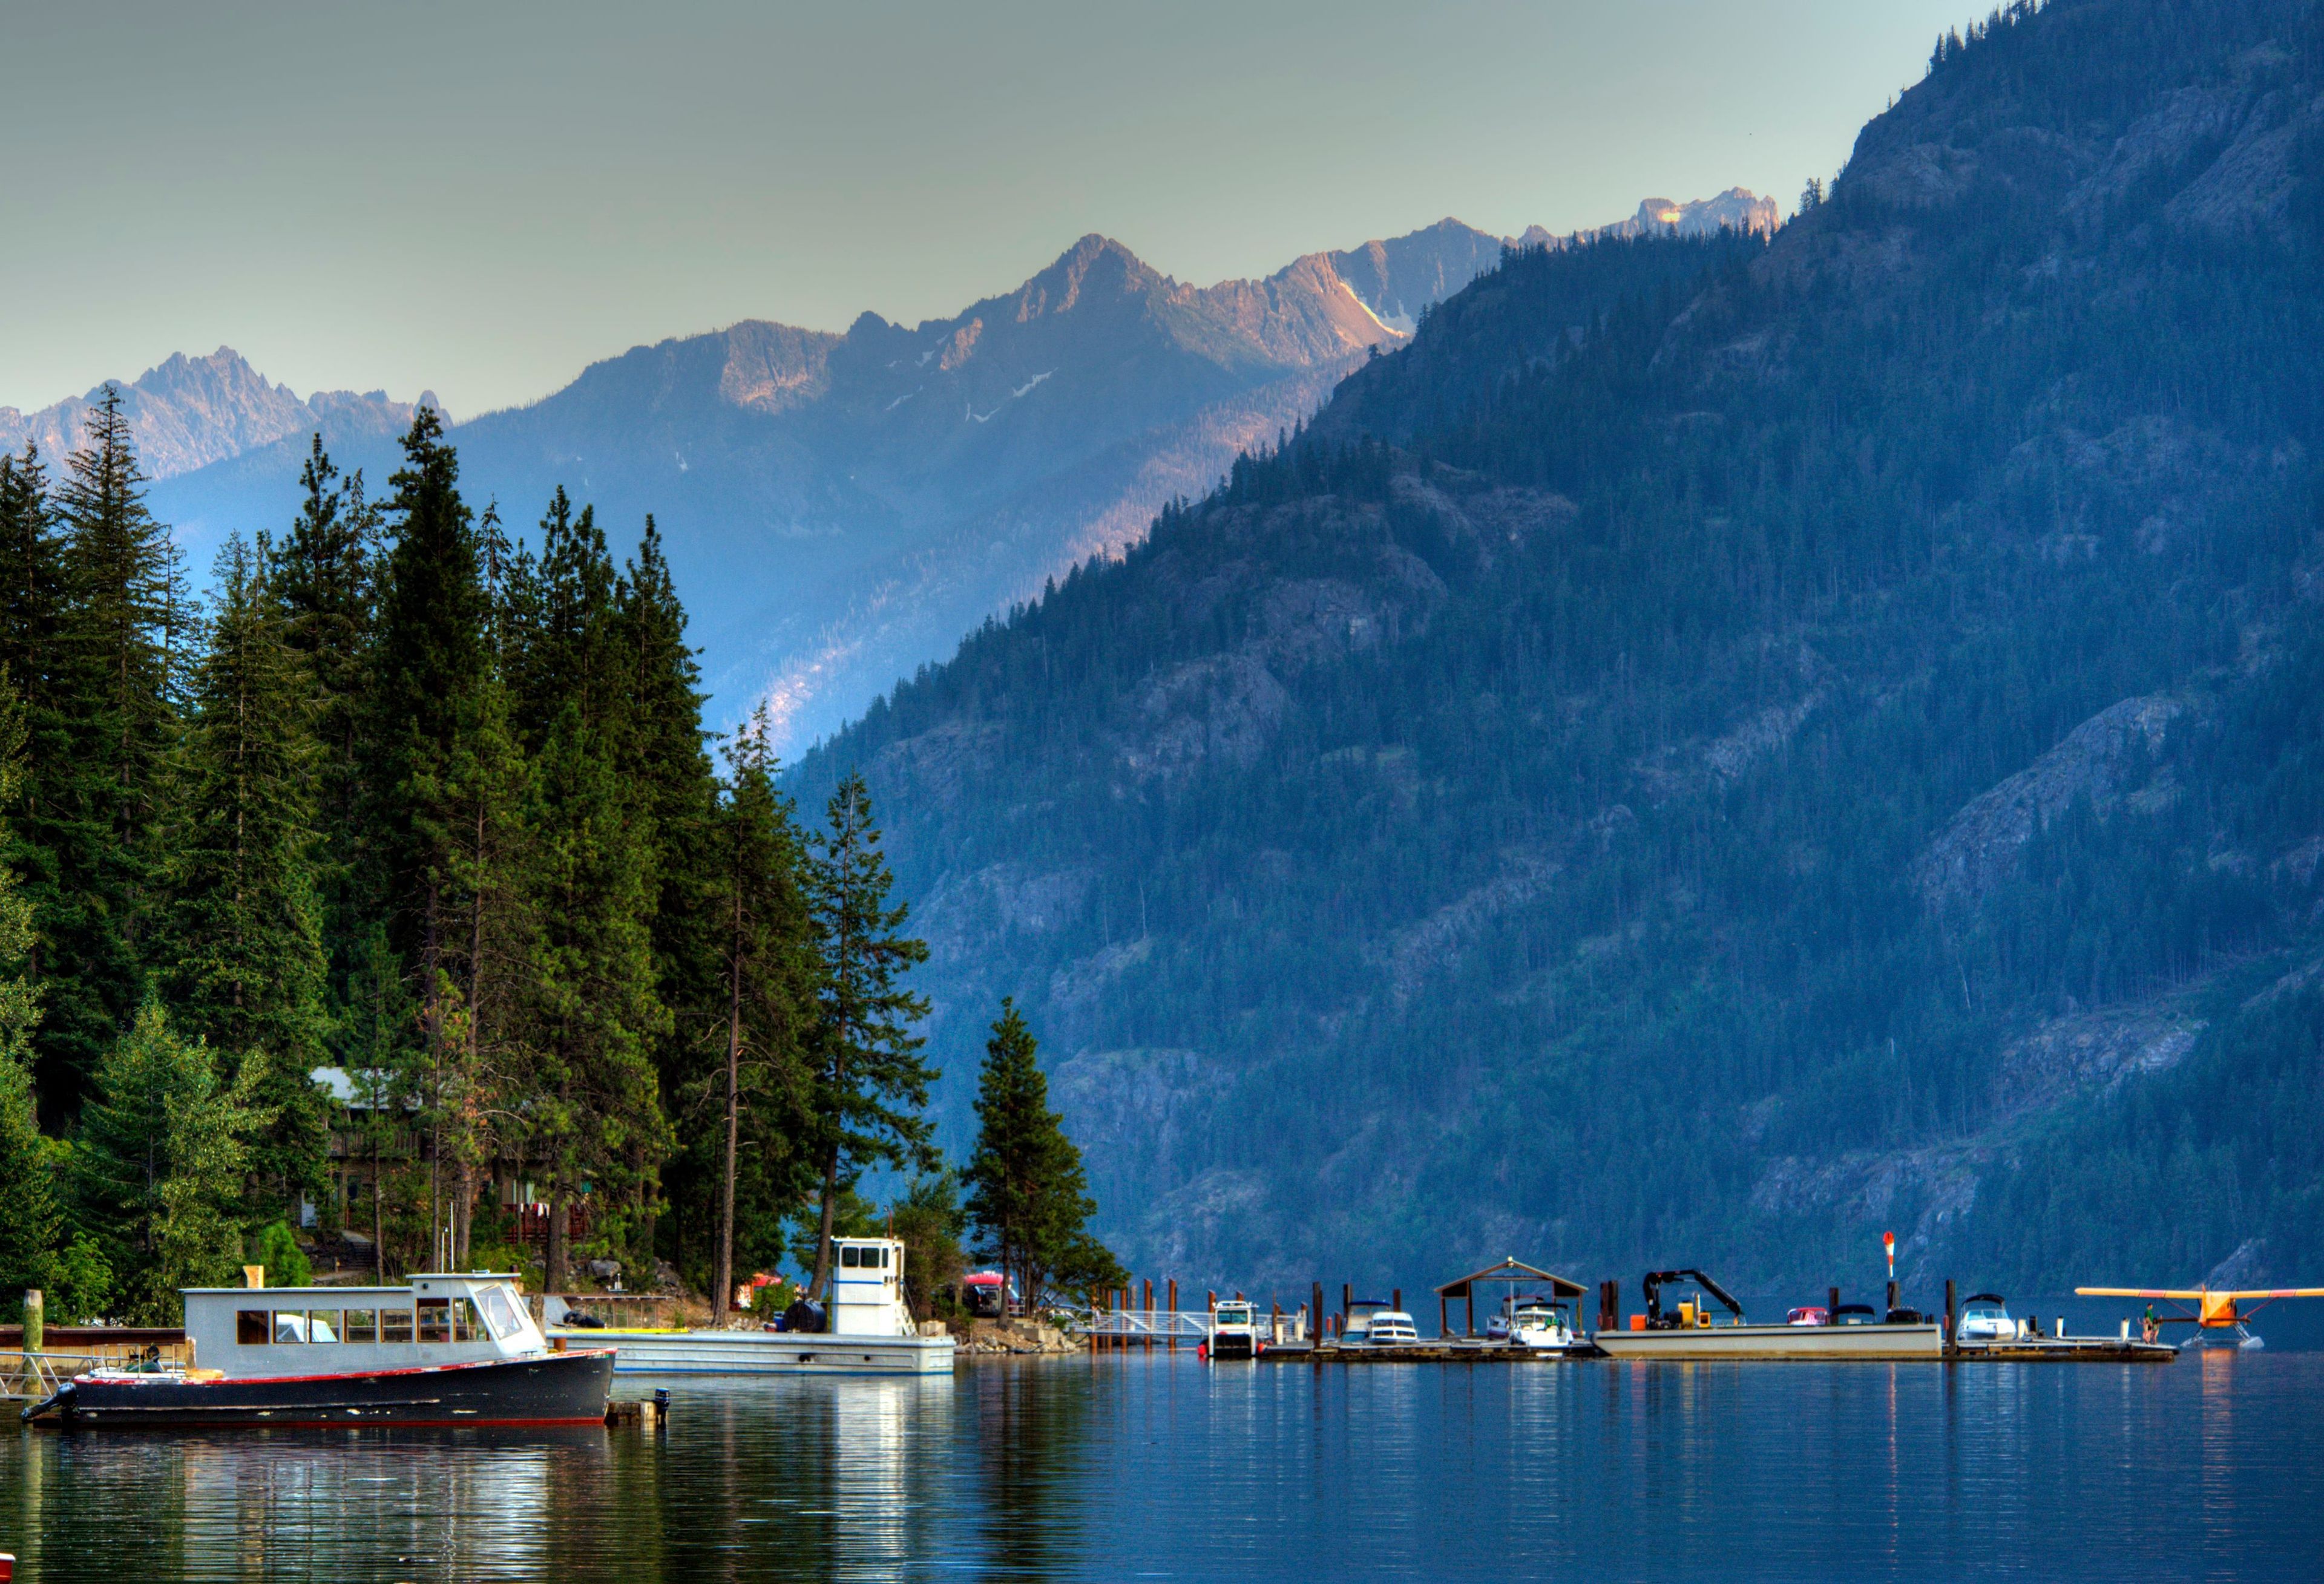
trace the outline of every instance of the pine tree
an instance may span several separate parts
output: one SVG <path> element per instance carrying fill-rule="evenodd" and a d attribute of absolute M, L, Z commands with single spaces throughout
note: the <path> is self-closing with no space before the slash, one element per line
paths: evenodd
<path fill-rule="evenodd" d="M 788 800 L 777 788 L 769 722 L 763 707 L 729 749 L 729 791 L 715 827 L 721 869 L 712 903 L 723 939 L 726 998 L 723 1072 L 713 1087 L 723 1112 L 717 1177 L 716 1238 L 711 1288 L 723 1303 L 733 1289 L 738 1197 L 748 1161 L 745 1217 L 754 1224 L 748 1244 L 762 1256 L 779 1256 L 782 1216 L 812 1185 L 812 1169 L 805 1153 L 807 1073 L 802 1044 L 813 1007 L 814 969 L 805 898 L 799 884 L 802 851 Z"/>
<path fill-rule="evenodd" d="M 720 1031 L 729 1021 L 718 927 L 718 782 L 705 746 L 699 669 L 686 640 L 686 613 L 677 594 L 654 520 L 649 515 L 640 545 L 615 589 L 614 641 L 624 689 L 622 771 L 633 788 L 653 857 L 656 892 L 650 931 L 657 993 L 672 1016 L 669 1032 L 656 1042 L 653 1057 L 665 1103 L 672 1106 L 696 1076 L 697 1057 L 721 1045 Z M 713 1220 L 708 1192 L 713 1181 L 698 1156 L 670 1161 L 662 1183 L 681 1223 L 690 1215 L 705 1227 Z M 682 1232 L 668 1252 L 683 1255 Z M 649 1247 L 662 1240 L 657 1230 L 642 1239 Z M 772 1248 L 778 1233 L 756 1241 Z"/>
<path fill-rule="evenodd" d="M 70 1159 L 77 1220 L 103 1239 L 124 1281 L 130 1317 L 146 1323 L 172 1323 L 181 1312 L 179 1287 L 223 1283 L 239 1259 L 240 1236 L 236 1217 L 247 1161 L 244 1141 L 258 1120 L 247 1105 L 247 1089 L 224 1085 L 207 1044 L 180 1038 L 158 1002 L 149 1000 L 140 1009 L 130 1030 L 106 1054 L 82 1115 Z M 263 1082 L 254 1060 L 245 1065 L 244 1086 Z"/>
<path fill-rule="evenodd" d="M 392 477 L 393 548 L 388 557 L 371 678 L 368 782 L 380 843 L 388 936 L 410 965 L 420 1023 L 418 1053 L 431 1137 L 440 1128 L 446 1043 L 445 960 L 464 825 L 452 787 L 455 765 L 483 714 L 478 695 L 490 673 L 489 600 L 480 572 L 473 519 L 457 489 L 457 463 L 435 408 L 422 407 L 403 440 L 404 465 Z M 429 1225 L 441 1221 L 440 1138 L 431 1138 Z"/>
<path fill-rule="evenodd" d="M 902 976 L 928 955 L 924 942 L 899 935 L 909 910 L 887 900 L 893 881 L 881 848 L 868 790 L 859 772 L 842 781 L 827 803 L 827 827 L 815 835 L 807 868 L 812 926 L 820 960 L 816 1027 L 810 1048 L 812 1111 L 821 1174 L 820 1227 L 809 1296 L 821 1297 L 829 1277 L 833 1218 L 844 1175 L 872 1163 L 934 1169 L 938 1165 L 924 1110 L 929 1085 L 939 1074 L 918 1055 L 926 1042 L 913 1028 L 927 1014 L 927 999 L 901 987 Z"/>
<path fill-rule="evenodd" d="M 42 1087 L 61 1115 L 75 1110 L 87 1076 L 144 993 L 139 936 L 154 898 L 162 764 L 176 732 L 175 697 L 187 616 L 175 556 L 167 530 L 146 511 L 130 428 L 111 386 L 87 419 L 86 444 L 73 454 L 55 503 L 65 533 L 60 566 L 67 604 L 51 682 L 69 745 L 52 796 L 44 797 L 42 841 L 55 854 L 55 877 L 36 902 L 49 1008 L 40 1035 Z"/>
<path fill-rule="evenodd" d="M 1047 1108 L 1046 1078 L 1038 1065 L 1036 1042 L 1011 999 L 1003 999 L 1001 1018 L 992 1025 L 976 1104 L 981 1133 L 964 1176 L 970 1191 L 966 1212 L 983 1233 L 988 1249 L 1028 1302 L 1035 1302 L 1053 1279 L 1063 1277 L 1074 1286 L 1089 1285 L 1097 1263 L 1084 1226 L 1096 1207 L 1086 1193 L 1086 1178 L 1079 1151 L 1064 1132 L 1061 1117 Z"/>
<path fill-rule="evenodd" d="M 254 1221 L 290 1213 L 302 1194 L 319 1198 L 326 1185 L 328 1118 L 325 1097 L 308 1074 L 327 1060 L 326 970 L 317 876 L 316 748 L 308 670 L 287 641 L 288 625 L 261 552 L 235 539 L 219 554 L 208 645 L 195 668 L 190 716 L 179 767 L 167 872 L 171 899 L 159 935 L 160 973 L 181 1032 L 209 1043 L 237 1070 L 255 1054 L 266 1080 L 252 1094 L 271 1121 L 252 1147 L 255 1196 L 247 1211 Z"/>
<path fill-rule="evenodd" d="M 300 475 L 306 497 L 283 544 L 267 551 L 269 581 L 282 607 L 287 641 L 306 665 L 313 698 L 312 732 L 318 745 L 316 797 L 317 823 L 322 836 L 315 859 L 326 941 L 331 945 L 334 999 L 343 1003 L 356 969 L 347 954 L 379 906 L 378 887 L 370 882 L 364 858 L 370 846 L 363 786 L 366 695 L 377 614 L 381 512 L 366 497 L 361 470 L 342 478 L 324 450 L 318 434 Z"/>
<path fill-rule="evenodd" d="M 627 725 L 626 675 L 616 640 L 615 576 L 590 509 L 576 513 L 560 488 L 543 520 L 538 566 L 521 560 L 512 577 L 511 715 L 534 761 L 531 830 L 540 923 L 530 1025 L 539 1098 L 530 1138 L 545 1165 L 551 1200 L 546 1275 L 553 1285 L 564 1279 L 571 1201 L 586 1185 L 604 1239 L 630 1244 L 640 1232 L 669 1140 L 652 1054 L 671 1022 L 656 992 L 650 928 L 656 887 L 650 819 L 621 760 Z"/>

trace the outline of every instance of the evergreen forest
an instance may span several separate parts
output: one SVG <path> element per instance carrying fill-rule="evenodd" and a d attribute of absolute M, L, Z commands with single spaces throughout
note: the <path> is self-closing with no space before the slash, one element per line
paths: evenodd
<path fill-rule="evenodd" d="M 382 494 L 311 445 L 296 520 L 223 551 L 201 602 L 145 500 L 134 434 L 110 395 L 57 469 L 32 447 L 0 461 L 0 1294 L 43 1288 L 54 1317 L 173 1321 L 180 1287 L 230 1283 L 254 1260 L 278 1284 L 303 1280 L 325 1248 L 383 1281 L 416 1268 L 527 1268 L 554 1292 L 597 1278 L 716 1293 L 794 1257 L 816 1295 L 828 1275 L 830 1236 L 904 1229 L 925 1312 L 934 1275 L 957 1275 L 968 1213 L 932 1139 L 912 939 L 863 783 L 844 778 L 810 818 L 781 789 L 761 720 L 718 745 L 704 730 L 696 658 L 653 520 L 618 566 L 592 511 L 558 491 L 524 536 L 467 501 L 437 411 L 420 408 Z M 1087 1285 L 1112 1268 L 1091 1243 L 1049 1272 Z M 886 1213 L 855 1193 L 872 1169 L 908 1186 Z M 1042 1169 L 1079 1183 L 1072 1145 L 1056 1136 Z"/>

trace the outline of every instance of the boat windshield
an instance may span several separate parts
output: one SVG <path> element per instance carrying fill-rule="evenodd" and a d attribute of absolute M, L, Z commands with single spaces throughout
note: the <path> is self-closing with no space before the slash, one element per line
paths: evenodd
<path fill-rule="evenodd" d="M 1998 1306 L 1978 1305 L 1967 1308 L 1962 1312 L 1962 1320 L 1987 1320 L 2001 1321 L 2008 1318 L 2006 1309 Z"/>
<path fill-rule="evenodd" d="M 493 1339 L 504 1340 L 521 1332 L 524 1328 L 523 1319 L 510 1289 L 496 1285 L 478 1290 L 475 1302 Z"/>

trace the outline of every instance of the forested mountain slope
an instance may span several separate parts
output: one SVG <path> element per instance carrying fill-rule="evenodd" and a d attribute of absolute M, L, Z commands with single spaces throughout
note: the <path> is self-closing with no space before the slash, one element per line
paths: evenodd
<path fill-rule="evenodd" d="M 1774 240 L 1646 240 L 1517 256 L 1430 315 L 1410 346 L 1359 370 L 1308 435 L 1163 520 L 1121 562 L 1085 569 L 897 692 L 797 773 L 804 797 L 863 765 L 932 946 L 933 1047 L 959 1085 L 997 998 L 1012 993 L 1042 1036 L 1114 1245 L 1134 1266 L 1267 1288 L 1334 1272 L 1413 1283 L 1512 1250 L 1587 1276 L 1702 1262 L 1748 1285 L 1872 1279 L 1878 1229 L 1898 1230 L 1906 1273 L 2057 1291 L 2082 1280 L 2311 1274 L 2324 1256 L 2324 24 L 2307 0 L 2053 0 L 1941 43 L 1928 78 L 1865 130 L 1843 175 Z"/>

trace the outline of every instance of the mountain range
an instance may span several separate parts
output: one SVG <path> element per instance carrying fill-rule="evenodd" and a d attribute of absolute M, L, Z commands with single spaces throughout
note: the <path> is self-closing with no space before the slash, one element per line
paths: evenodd
<path fill-rule="evenodd" d="M 987 1027 L 1008 996 L 1041 1038 L 1053 1095 L 1088 1156 L 1104 1236 L 1139 1272 L 1288 1296 L 1318 1277 L 1411 1288 L 1511 1253 L 1586 1279 L 1694 1265 L 1748 1292 L 1877 1291 L 1886 1230 L 1914 1302 L 1936 1303 L 1941 1277 L 2048 1294 L 2084 1283 L 2313 1280 L 2324 1247 L 2324 11 L 2304 0 L 2052 0 L 2012 5 L 1938 50 L 1927 76 L 1864 129 L 1830 195 L 1767 236 L 1621 236 L 1509 255 L 1431 309 L 1407 342 L 1359 365 L 1299 437 L 1240 459 L 1219 486 L 885 696 L 793 773 L 803 808 L 860 768 L 923 934 L 945 1137 L 961 1147 Z"/>
<path fill-rule="evenodd" d="M 476 417 L 455 428 L 466 488 L 522 530 L 559 483 L 592 504 L 617 546 L 655 512 L 702 647 L 719 718 L 731 721 L 765 699 L 788 750 L 835 730 L 886 686 L 949 652 L 961 635 L 1086 557 L 1119 554 L 1167 500 L 1208 490 L 1236 456 L 1300 423 L 1367 356 L 1400 345 L 1428 308 L 1498 262 L 1504 246 L 1564 245 L 1539 227 L 1503 239 L 1449 219 L 1404 236 L 1301 258 L 1269 278 L 1194 288 L 1161 274 L 1106 237 L 1086 236 L 1015 290 L 910 327 L 866 313 L 841 335 L 756 320 L 632 350 L 595 364 L 541 402 Z M 124 389 L 161 519 L 173 524 L 198 575 L 224 538 L 287 523 L 309 433 L 381 488 L 412 409 L 380 395 L 294 397 L 224 348 L 203 359 L 172 358 Z M 1615 231 L 1774 228 L 1775 204 L 1737 189 L 1692 204 L 1651 199 Z M 0 443 L 57 451 L 77 431 L 88 398 L 28 415 L 0 409 Z"/>

